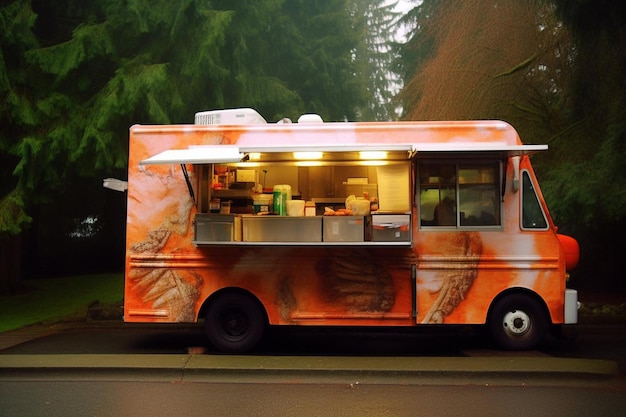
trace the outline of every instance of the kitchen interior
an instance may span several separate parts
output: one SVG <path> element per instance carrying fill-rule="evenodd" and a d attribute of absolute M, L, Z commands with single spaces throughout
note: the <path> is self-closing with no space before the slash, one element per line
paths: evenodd
<path fill-rule="evenodd" d="M 200 164 L 195 166 L 195 175 L 199 180 L 194 186 L 198 209 L 194 223 L 194 243 L 198 246 L 217 244 L 400 244 L 410 244 L 410 163 L 405 153 L 377 152 L 375 156 L 379 158 L 383 155 L 385 159 L 374 159 L 355 152 L 335 153 L 307 152 L 299 156 L 297 152 L 246 155 L 245 162 L 218 164 Z"/>

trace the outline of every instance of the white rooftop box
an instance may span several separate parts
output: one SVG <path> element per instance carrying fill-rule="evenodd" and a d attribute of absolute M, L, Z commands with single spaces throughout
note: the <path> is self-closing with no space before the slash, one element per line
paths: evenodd
<path fill-rule="evenodd" d="M 256 111 L 250 108 L 243 108 L 239 109 L 229 109 L 205 111 L 196 113 L 194 123 L 197 125 L 239 125 L 262 124 L 267 124 L 266 120 Z"/>

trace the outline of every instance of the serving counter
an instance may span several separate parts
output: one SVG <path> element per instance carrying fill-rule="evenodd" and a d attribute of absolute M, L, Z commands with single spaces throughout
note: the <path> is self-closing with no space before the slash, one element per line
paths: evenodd
<path fill-rule="evenodd" d="M 411 244 L 410 227 L 410 214 L 374 214 L 367 216 L 297 216 L 218 214 L 197 214 L 194 221 L 194 245 L 199 246 L 231 245 L 390 245 L 407 246 Z"/>

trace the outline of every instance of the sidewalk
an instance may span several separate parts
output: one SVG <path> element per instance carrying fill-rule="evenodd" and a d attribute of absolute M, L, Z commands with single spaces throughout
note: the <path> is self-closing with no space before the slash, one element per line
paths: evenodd
<path fill-rule="evenodd" d="M 479 351 L 464 351 L 465 357 L 377 356 L 291 356 L 211 355 L 191 351 L 187 354 L 42 354 L 28 355 L 0 354 L 0 380 L 51 380 L 118 380 L 191 382 L 196 381 L 227 383 L 325 383 L 358 384 L 512 384 L 551 384 L 564 385 L 595 382 L 606 383 L 619 375 L 617 364 L 612 361 L 585 359 L 557 358 L 538 352 L 504 352 L 497 356 Z M 41 337 L 82 327 L 123 326 L 124 322 L 103 322 L 66 323 L 32 326 L 0 334 L 0 350 Z"/>
<path fill-rule="evenodd" d="M 38 325 L 30 326 L 19 329 L 7 331 L 0 334 L 0 351 L 26 342 L 56 333 L 58 330 L 48 326 Z"/>
<path fill-rule="evenodd" d="M 605 381 L 617 375 L 617 365 L 611 361 L 574 359 L 546 357 L 343 357 L 203 355 L 148 355 L 144 354 L 134 355 L 89 354 L 85 355 L 0 355 L 0 380 L 46 379 L 75 380 L 163 380 L 185 382 L 199 381 L 229 383 L 345 383 L 370 384 L 374 383 L 413 384 L 449 383 L 453 380 L 463 384 L 485 384 L 492 383 L 521 385 L 537 383 L 565 385 Z"/>

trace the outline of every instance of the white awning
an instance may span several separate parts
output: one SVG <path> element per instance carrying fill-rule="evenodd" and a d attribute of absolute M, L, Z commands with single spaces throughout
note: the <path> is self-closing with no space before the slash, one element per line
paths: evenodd
<path fill-rule="evenodd" d="M 247 146 L 241 148 L 240 150 L 245 153 L 264 152 L 269 153 L 292 152 L 307 152 L 311 151 L 328 152 L 349 152 L 372 151 L 405 151 L 409 152 L 413 149 L 413 145 L 409 144 L 370 143 L 360 143 L 358 144 L 344 144 L 330 145 L 308 144 L 279 145 Z"/>
<path fill-rule="evenodd" d="M 467 142 L 449 142 L 445 143 L 414 144 L 413 150 L 419 155 L 421 153 L 454 153 L 477 152 L 485 153 L 485 152 L 506 154 L 509 157 L 516 156 L 527 155 L 548 149 L 548 145 L 514 145 Z"/>
<path fill-rule="evenodd" d="M 175 149 L 167 150 L 141 161 L 140 165 L 157 164 L 197 164 L 220 163 L 240 162 L 245 155 L 239 151 L 238 146 L 222 145 L 214 145 L 210 146 L 201 146 L 191 147 L 187 149 Z"/>
<path fill-rule="evenodd" d="M 219 145 L 191 146 L 186 149 L 172 149 L 164 151 L 141 161 L 140 165 L 159 164 L 194 164 L 227 163 L 241 162 L 247 153 L 259 152 L 270 153 L 305 151 L 340 152 L 371 151 L 395 151 L 407 152 L 407 156 L 418 155 L 426 153 L 498 153 L 508 157 L 526 155 L 549 149 L 547 145 L 515 145 L 463 142 L 452 142 L 450 143 L 395 144 L 382 143 L 378 144 L 356 144 L 321 146 L 297 144 L 292 145 L 262 146 L 250 146 L 240 147 L 232 145 Z"/>

